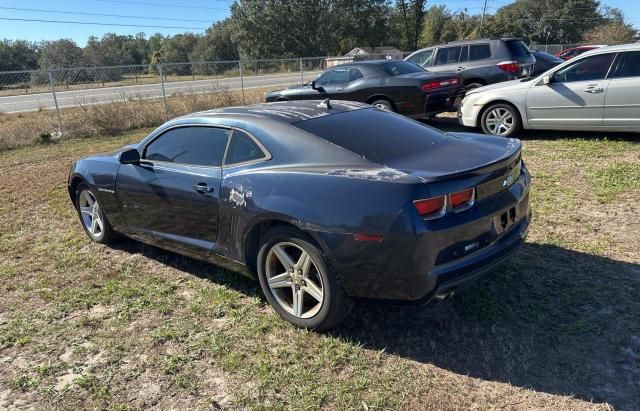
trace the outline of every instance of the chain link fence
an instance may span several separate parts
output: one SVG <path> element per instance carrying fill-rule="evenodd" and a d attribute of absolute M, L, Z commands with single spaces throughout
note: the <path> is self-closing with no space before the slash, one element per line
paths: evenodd
<path fill-rule="evenodd" d="M 169 118 L 195 111 L 233 105 L 247 104 L 264 101 L 265 91 L 308 83 L 328 68 L 353 61 L 390 58 L 383 55 L 360 55 L 352 57 L 323 57 L 180 63 L 165 63 L 149 65 L 130 65 L 103 67 L 80 67 L 60 69 L 6 72 L 0 72 L 0 149 L 20 146 L 41 139 L 47 140 L 62 136 L 80 136 L 119 132 L 135 128 L 155 126 Z"/>

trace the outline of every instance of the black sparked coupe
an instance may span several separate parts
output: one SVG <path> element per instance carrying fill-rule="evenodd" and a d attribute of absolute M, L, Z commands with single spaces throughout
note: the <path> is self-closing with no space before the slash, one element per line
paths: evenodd
<path fill-rule="evenodd" d="M 309 84 L 272 92 L 266 94 L 266 102 L 294 100 L 323 99 L 329 98 L 353 101 L 371 104 L 383 110 L 393 111 L 415 118 L 428 117 L 442 112 L 453 111 L 456 98 L 463 94 L 463 84 L 456 73 L 432 73 L 410 62 L 382 60 L 380 61 L 367 61 L 340 65 L 329 69 Z"/>
<path fill-rule="evenodd" d="M 280 315 L 296 325 L 323 331 L 335 325 L 349 312 L 353 299 L 372 299 L 425 302 L 450 296 L 461 286 L 485 274 L 517 249 L 525 238 L 530 220 L 528 200 L 530 177 L 521 158 L 521 145 L 518 140 L 463 133 L 444 133 L 413 120 L 360 103 L 303 101 L 263 104 L 196 113 L 167 122 L 137 144 L 106 154 L 82 159 L 73 164 L 67 186 L 83 226 L 92 240 L 106 244 L 116 233 L 257 277 L 268 301 Z"/>

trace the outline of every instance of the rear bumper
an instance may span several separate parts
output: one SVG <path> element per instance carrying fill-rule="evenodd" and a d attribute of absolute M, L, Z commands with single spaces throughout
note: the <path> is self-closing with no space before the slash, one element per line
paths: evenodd
<path fill-rule="evenodd" d="M 356 263 L 352 254 L 350 260 L 340 258 L 334 263 L 342 284 L 349 295 L 354 298 L 368 300 L 383 300 L 393 303 L 425 303 L 444 296 L 462 288 L 491 271 L 514 253 L 525 240 L 531 219 L 529 204 L 529 193 L 530 177 L 525 169 L 518 181 L 509 188 L 494 196 L 481 200 L 470 210 L 426 223 L 409 207 L 401 213 L 381 244 L 371 245 L 377 249 L 362 250 Z M 503 227 L 500 222 L 503 217 L 508 221 Z"/>

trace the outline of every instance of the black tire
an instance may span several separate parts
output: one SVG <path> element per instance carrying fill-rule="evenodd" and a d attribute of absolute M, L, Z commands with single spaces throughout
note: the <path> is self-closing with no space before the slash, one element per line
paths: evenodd
<path fill-rule="evenodd" d="M 465 86 L 465 91 L 468 91 L 477 88 L 485 86 L 485 84 L 477 82 L 473 82 L 466 85 Z"/>
<path fill-rule="evenodd" d="M 480 121 L 481 128 L 485 134 L 506 137 L 512 137 L 520 132 L 522 128 L 520 116 L 516 108 L 508 104 L 500 103 L 490 105 L 485 109 L 483 111 Z M 489 124 L 490 120 L 495 120 L 499 113 L 507 113 L 508 111 L 509 117 L 505 117 L 505 121 L 498 121 L 498 124 L 503 124 L 503 126 L 496 125 L 496 123 Z"/>
<path fill-rule="evenodd" d="M 379 99 L 372 102 L 371 105 L 380 109 L 381 110 L 386 111 L 395 112 L 395 110 L 392 103 L 387 100 L 383 99 Z"/>
<path fill-rule="evenodd" d="M 352 301 L 346 294 L 321 250 L 309 236 L 295 228 L 282 226 L 273 228 L 265 234 L 261 242 L 256 264 L 260 284 L 265 297 L 276 312 L 284 319 L 298 327 L 310 329 L 320 332 L 326 331 L 334 327 L 348 315 L 353 305 Z M 269 272 L 285 274 L 289 273 L 276 255 L 272 250 L 275 245 L 283 249 L 285 244 L 294 252 L 299 249 L 307 253 L 311 258 L 313 265 L 308 276 L 298 276 L 297 280 L 290 277 L 286 284 L 277 289 L 273 289 L 268 285 Z M 296 292 L 301 292 L 302 289 L 302 307 L 315 307 L 309 310 L 311 316 L 305 318 L 293 314 L 290 310 L 295 310 L 293 300 Z M 322 291 L 322 303 L 312 298 L 311 294 L 303 292 L 309 284 L 304 281 L 312 280 L 315 284 L 320 283 Z M 291 293 L 291 307 L 285 308 L 286 298 Z M 297 262 L 295 255 L 288 254 L 292 262 Z M 277 268 L 271 264 L 276 259 Z M 294 268 L 293 272 L 301 272 Z M 269 277 L 273 280 L 275 275 Z"/>
<path fill-rule="evenodd" d="M 101 208 L 94 190 L 85 183 L 80 183 L 76 190 L 75 205 L 82 227 L 91 240 L 97 243 L 107 244 L 113 241 L 118 236 L 112 228 Z M 98 221 L 100 221 L 102 226 L 99 232 L 92 232 L 90 227 L 93 227 L 87 222 L 87 218 L 93 221 L 93 216 L 89 217 L 86 212 L 83 214 L 81 208 L 87 205 L 82 203 L 85 201 L 84 192 L 86 192 L 90 194 L 98 206 L 95 212 L 99 216 Z"/>

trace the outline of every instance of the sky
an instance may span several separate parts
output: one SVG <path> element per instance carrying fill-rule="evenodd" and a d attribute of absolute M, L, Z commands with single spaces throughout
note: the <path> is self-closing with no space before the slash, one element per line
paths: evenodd
<path fill-rule="evenodd" d="M 201 33 L 214 22 L 223 19 L 229 15 L 229 8 L 233 0 L 58 0 L 0 0 L 0 38 L 23 39 L 34 41 L 70 38 L 77 42 L 80 46 L 84 46 L 90 34 L 101 38 L 105 33 L 132 34 L 144 32 L 147 36 L 157 32 L 167 35 L 188 32 Z M 640 9 L 637 5 L 637 0 L 601 0 L 601 4 L 622 9 L 630 23 L 640 28 Z M 451 10 L 466 9 L 473 14 L 481 12 L 484 0 L 427 0 L 427 6 L 432 5 L 446 4 Z M 488 0 L 487 12 L 493 13 L 501 6 L 509 4 L 511 0 Z M 101 24 L 69 24 L 61 21 L 99 23 Z M 45 20 L 55 20 L 56 22 L 22 21 L 18 19 Z M 118 16 L 105 16 L 107 14 Z M 111 23 L 119 25 L 106 25 Z"/>

